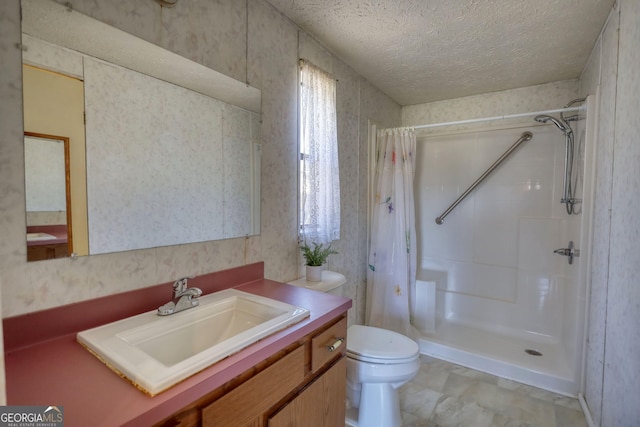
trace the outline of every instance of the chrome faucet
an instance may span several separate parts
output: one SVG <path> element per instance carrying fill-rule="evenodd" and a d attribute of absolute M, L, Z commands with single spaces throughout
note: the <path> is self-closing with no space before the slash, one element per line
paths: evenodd
<path fill-rule="evenodd" d="M 202 295 L 202 290 L 196 287 L 188 288 L 188 277 L 184 277 L 174 282 L 173 287 L 174 292 L 172 300 L 158 308 L 158 312 L 157 314 L 162 316 L 176 313 L 199 305 L 198 297 Z"/>
<path fill-rule="evenodd" d="M 567 248 L 563 248 L 557 249 L 553 251 L 556 255 L 557 254 L 569 257 L 568 258 L 568 262 L 570 265 L 573 263 L 574 257 L 579 257 L 580 255 L 580 250 L 574 248 L 574 242 L 570 241 Z"/>

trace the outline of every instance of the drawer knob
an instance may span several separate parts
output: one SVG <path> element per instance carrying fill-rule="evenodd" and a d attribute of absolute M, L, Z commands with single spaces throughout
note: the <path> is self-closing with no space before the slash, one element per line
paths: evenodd
<path fill-rule="evenodd" d="M 344 342 L 344 338 L 339 338 L 331 345 L 326 347 L 329 352 L 332 352 L 339 348 L 342 344 Z"/>

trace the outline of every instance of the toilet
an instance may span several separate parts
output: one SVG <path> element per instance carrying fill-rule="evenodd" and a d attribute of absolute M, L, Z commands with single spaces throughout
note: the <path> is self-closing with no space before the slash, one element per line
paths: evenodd
<path fill-rule="evenodd" d="M 354 427 L 398 427 L 402 424 L 397 389 L 416 376 L 420 366 L 418 344 L 404 335 L 391 331 L 370 326 L 354 325 L 347 330 L 347 396 L 352 407 L 347 410 L 346 425 Z"/>

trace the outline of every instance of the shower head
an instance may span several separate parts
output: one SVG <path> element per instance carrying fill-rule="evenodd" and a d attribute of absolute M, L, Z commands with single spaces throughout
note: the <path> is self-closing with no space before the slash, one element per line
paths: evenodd
<path fill-rule="evenodd" d="M 539 115 L 534 118 L 535 121 L 542 123 L 546 123 L 550 121 L 556 125 L 560 130 L 566 134 L 572 131 L 571 130 L 571 129 L 565 121 L 561 119 L 559 120 L 549 115 Z"/>

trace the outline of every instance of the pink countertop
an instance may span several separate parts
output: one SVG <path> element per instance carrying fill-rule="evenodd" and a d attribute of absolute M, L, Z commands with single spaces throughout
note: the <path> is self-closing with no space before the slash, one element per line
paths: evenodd
<path fill-rule="evenodd" d="M 200 287 L 205 294 L 232 287 L 248 292 L 265 296 L 309 309 L 310 317 L 251 346 L 221 361 L 154 397 L 149 397 L 121 378 L 76 342 L 75 335 L 79 331 L 153 309 L 167 301 L 171 294 L 171 284 L 169 283 L 11 318 L 4 319 L 7 405 L 56 405 L 64 407 L 65 426 L 147 426 L 160 421 L 290 344 L 298 340 L 330 320 L 346 312 L 351 306 L 351 300 L 284 284 L 263 278 L 263 262 L 251 265 L 200 276 L 190 280 L 188 285 Z"/>

